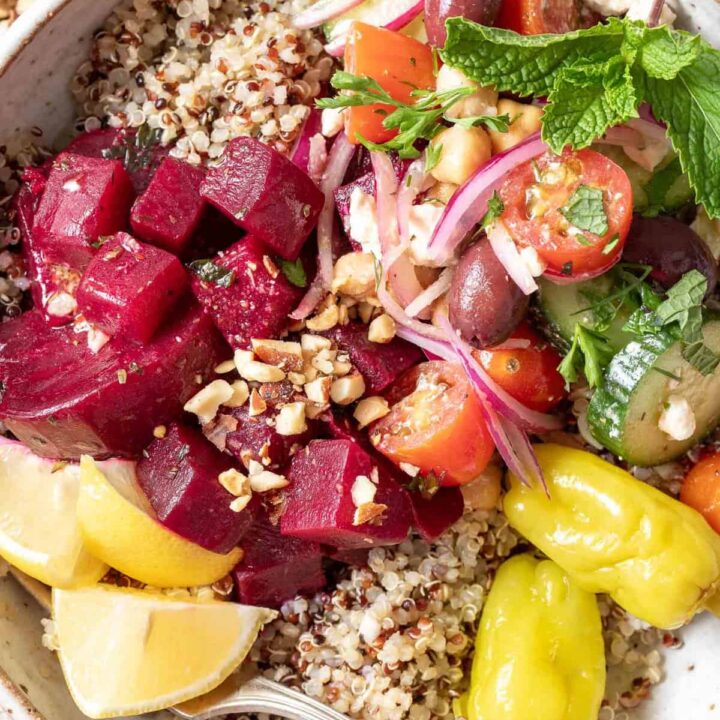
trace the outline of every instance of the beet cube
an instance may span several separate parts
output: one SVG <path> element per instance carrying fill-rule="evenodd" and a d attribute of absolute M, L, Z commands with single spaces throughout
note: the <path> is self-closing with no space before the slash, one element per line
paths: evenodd
<path fill-rule="evenodd" d="M 196 429 L 174 423 L 164 438 L 154 440 L 146 450 L 137 467 L 138 480 L 160 522 L 173 532 L 211 551 L 224 554 L 237 545 L 253 523 L 258 504 L 252 503 L 238 513 L 229 508 L 234 497 L 223 488 L 218 479 L 220 474 L 234 467 L 232 459 L 218 450 Z"/>
<path fill-rule="evenodd" d="M 119 233 L 101 247 L 86 270 L 77 292 L 78 308 L 88 321 L 110 336 L 121 335 L 147 343 L 177 302 L 185 293 L 189 285 L 187 273 L 178 259 L 173 255 L 159 248 L 139 242 L 126 233 Z"/>
<path fill-rule="evenodd" d="M 282 273 L 267 270 L 269 258 L 263 245 L 254 237 L 248 237 L 216 256 L 212 261 L 197 262 L 193 265 L 197 275 L 191 279 L 193 291 L 224 336 L 233 348 L 249 348 L 252 338 L 275 338 L 287 327 L 289 314 L 297 304 L 304 290 L 291 285 Z"/>
<path fill-rule="evenodd" d="M 324 203 L 323 195 L 307 174 L 274 149 L 252 138 L 237 138 L 228 143 L 218 164 L 209 170 L 201 191 L 206 200 L 223 212 L 238 225 L 256 237 L 275 253 L 293 262 L 299 255 L 302 247 L 316 224 Z"/>
<path fill-rule="evenodd" d="M 94 158 L 65 153 L 61 153 L 54 161 L 45 190 L 36 213 L 32 234 L 34 247 L 51 263 L 63 263 L 76 270 L 83 270 L 87 266 L 95 252 L 93 245 L 101 236 L 110 235 L 125 229 L 134 193 L 129 176 L 119 161 Z"/>
<path fill-rule="evenodd" d="M 118 139 L 120 131 L 112 128 L 105 128 L 81 133 L 77 136 L 65 147 L 64 152 L 90 157 L 101 158 L 105 157 Z"/>
<path fill-rule="evenodd" d="M 428 542 L 434 541 L 462 517 L 464 509 L 464 500 L 461 490 L 457 487 L 447 487 L 439 489 L 431 498 L 424 498 L 420 492 L 409 492 L 412 508 L 414 529 Z"/>
<path fill-rule="evenodd" d="M 209 258 L 227 249 L 242 238 L 244 232 L 215 208 L 206 203 L 204 210 L 198 226 L 189 242 L 183 257 L 183 261 L 192 261 Z"/>
<path fill-rule="evenodd" d="M 281 535 L 278 529 L 272 525 L 265 516 L 257 519 L 244 538 L 242 544 L 245 554 L 243 560 L 233 571 L 237 601 L 244 604 L 276 607 L 299 594 L 308 594 L 322 589 L 327 582 L 322 568 L 322 552 L 319 544 Z"/>
<path fill-rule="evenodd" d="M 76 459 L 83 453 L 100 458 L 110 456 L 136 456 L 152 439 L 155 426 L 168 423 L 182 415 L 184 403 L 198 391 L 198 378 L 209 380 L 215 366 L 227 357 L 228 349 L 209 319 L 195 303 L 178 307 L 172 320 L 147 344 L 116 337 L 95 353 L 88 348 L 86 337 L 70 327 L 51 329 L 36 310 L 0 325 L 0 418 L 15 435 L 39 455 L 55 458 Z"/>
<path fill-rule="evenodd" d="M 352 362 L 365 379 L 366 391 L 369 395 L 380 393 L 386 389 L 404 372 L 422 360 L 424 356 L 419 348 L 397 337 L 387 344 L 380 344 L 369 341 L 367 326 L 359 323 L 350 323 L 346 325 L 338 325 L 323 334 L 333 340 L 340 349 L 348 353 Z"/>
<path fill-rule="evenodd" d="M 379 545 L 397 544 L 406 538 L 410 526 L 411 514 L 407 492 L 360 446 L 348 440 L 315 440 L 294 456 L 288 478 L 291 483 L 285 495 L 285 509 L 281 519 L 281 530 L 283 534 L 341 548 L 363 548 Z M 373 504 L 386 506 L 381 514 L 367 521 L 355 516 L 357 509 L 353 495 L 356 481 L 361 484 L 372 483 L 377 480 Z"/>
<path fill-rule="evenodd" d="M 165 249 L 177 255 L 183 255 L 200 221 L 205 203 L 200 194 L 200 187 L 205 176 L 204 170 L 168 156 L 159 166 L 146 190 L 134 203 L 130 218 L 133 231 L 141 239 Z"/>

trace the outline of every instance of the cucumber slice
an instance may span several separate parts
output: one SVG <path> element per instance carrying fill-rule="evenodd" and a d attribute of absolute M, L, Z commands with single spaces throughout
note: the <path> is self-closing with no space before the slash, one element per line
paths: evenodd
<path fill-rule="evenodd" d="M 583 282 L 564 285 L 555 284 L 544 278 L 538 279 L 540 308 L 549 326 L 550 335 L 559 347 L 568 351 L 573 338 L 576 324 L 580 324 L 589 329 L 596 329 L 599 320 L 592 311 L 587 309 L 590 303 L 588 299 L 583 293 L 604 297 L 610 294 L 614 288 L 614 282 L 611 275 L 604 275 L 597 278 Z M 621 330 L 628 318 L 637 306 L 628 300 L 603 332 L 607 337 L 611 348 L 616 352 L 626 346 L 634 337 Z"/>
<path fill-rule="evenodd" d="M 703 375 L 681 356 L 682 342 L 666 333 L 662 333 L 631 342 L 613 358 L 607 370 L 603 386 L 595 392 L 588 409 L 588 421 L 592 434 L 603 446 L 631 464 L 642 466 L 658 465 L 678 458 L 714 429 L 720 421 L 720 367 L 711 374 Z M 658 428 L 659 419 L 670 395 L 686 399 L 695 416 L 696 430 L 693 436 L 683 441 L 676 441 Z M 720 352 L 720 319 L 709 319 L 703 326 L 704 343 L 715 352 Z"/>

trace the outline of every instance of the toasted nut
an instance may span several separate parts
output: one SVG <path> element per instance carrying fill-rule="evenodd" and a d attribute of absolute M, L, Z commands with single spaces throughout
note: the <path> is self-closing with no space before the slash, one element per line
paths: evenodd
<path fill-rule="evenodd" d="M 349 323 L 350 319 L 349 311 L 347 306 L 343 304 L 338 304 L 338 323 L 341 325 L 346 325 Z"/>
<path fill-rule="evenodd" d="M 339 318 L 338 306 L 334 304 L 329 306 L 313 317 L 307 320 L 306 323 L 307 328 L 315 332 L 328 330 L 337 325 Z"/>
<path fill-rule="evenodd" d="M 365 393 L 365 382 L 362 376 L 358 372 L 353 374 L 337 379 L 332 383 L 330 394 L 333 402 L 340 405 L 348 405 L 359 399 Z"/>
<path fill-rule="evenodd" d="M 253 389 L 250 395 L 249 410 L 249 416 L 253 417 L 261 414 L 265 412 L 267 408 L 267 405 L 265 401 L 260 395 L 256 389 Z"/>
<path fill-rule="evenodd" d="M 156 438 L 161 439 L 165 437 L 167 433 L 167 427 L 164 425 L 157 425 L 153 430 L 153 436 Z"/>
<path fill-rule="evenodd" d="M 332 285 L 332 292 L 349 296 L 355 299 L 362 299 L 369 295 L 375 295 L 376 277 L 375 259 L 371 253 L 352 252 L 340 257 L 335 264 Z"/>
<path fill-rule="evenodd" d="M 351 496 L 354 506 L 358 508 L 373 502 L 377 491 L 377 486 L 366 476 L 360 475 L 356 477 L 351 490 Z"/>
<path fill-rule="evenodd" d="M 295 386 L 301 387 L 305 384 L 307 379 L 302 372 L 288 372 L 288 380 Z"/>
<path fill-rule="evenodd" d="M 263 264 L 268 273 L 273 279 L 278 277 L 280 271 L 276 264 L 272 260 L 269 256 L 265 255 L 263 257 Z"/>
<path fill-rule="evenodd" d="M 74 313 L 77 309 L 77 301 L 71 294 L 60 291 L 50 295 L 45 308 L 48 314 L 55 317 L 65 317 Z"/>
<path fill-rule="evenodd" d="M 304 367 L 303 372 L 305 376 L 307 383 L 314 380 L 319 376 L 319 371 L 309 362 L 307 362 Z"/>
<path fill-rule="evenodd" d="M 348 361 L 334 361 L 333 364 L 333 369 L 332 373 L 334 376 L 341 377 L 346 375 L 351 372 L 353 368 L 352 364 Z"/>
<path fill-rule="evenodd" d="M 203 424 L 212 421 L 218 411 L 219 407 L 232 397 L 234 391 L 230 384 L 224 380 L 215 380 L 201 390 L 188 400 L 184 407 L 185 411 L 195 414 Z"/>
<path fill-rule="evenodd" d="M 324 405 L 329 402 L 330 396 L 330 388 L 332 384 L 332 378 L 328 377 L 320 377 L 304 385 L 304 390 L 307 397 L 312 402 Z"/>
<path fill-rule="evenodd" d="M 360 428 L 364 428 L 371 423 L 387 415 L 390 411 L 388 402 L 385 398 L 378 396 L 371 396 L 360 401 L 355 410 L 353 416 L 359 423 Z"/>
<path fill-rule="evenodd" d="M 229 360 L 221 363 L 215 367 L 214 371 L 218 374 L 226 374 L 232 372 L 236 370 L 236 365 L 234 360 Z"/>
<path fill-rule="evenodd" d="M 317 404 L 308 404 L 306 407 L 306 418 L 313 420 L 319 417 L 325 413 L 329 408 L 329 404 L 325 404 L 321 405 Z"/>
<path fill-rule="evenodd" d="M 242 377 L 247 380 L 265 383 L 279 382 L 285 379 L 285 372 L 279 368 L 259 361 L 252 360 L 244 363 L 239 371 Z"/>
<path fill-rule="evenodd" d="M 333 362 L 338 353 L 334 350 L 322 349 L 316 356 L 312 358 L 311 363 L 312 367 L 316 368 L 320 372 L 326 375 L 331 375 L 333 372 Z"/>
<path fill-rule="evenodd" d="M 231 384 L 233 391 L 233 395 L 225 402 L 223 404 L 228 407 L 233 408 L 241 407 L 247 402 L 249 395 L 249 389 L 247 383 L 243 380 L 237 380 Z"/>
<path fill-rule="evenodd" d="M 383 314 L 371 321 L 368 332 L 368 339 L 372 342 L 385 344 L 390 342 L 395 336 L 397 330 L 395 322 L 388 314 Z"/>
<path fill-rule="evenodd" d="M 361 302 L 358 308 L 358 313 L 361 321 L 365 324 L 369 324 L 372 318 L 375 311 L 375 306 L 367 302 Z"/>
<path fill-rule="evenodd" d="M 246 495 L 239 497 L 235 498 L 230 504 L 230 509 L 234 512 L 238 513 L 244 510 L 252 499 L 252 495 Z"/>
<path fill-rule="evenodd" d="M 239 497 L 251 494 L 251 487 L 248 477 L 235 469 L 228 469 L 218 475 L 218 480 L 224 489 L 235 497 Z"/>
<path fill-rule="evenodd" d="M 274 473 L 263 469 L 261 472 L 251 475 L 249 479 L 251 488 L 255 492 L 261 493 L 279 489 L 286 487 L 289 483 L 285 476 Z"/>
<path fill-rule="evenodd" d="M 287 371 L 302 371 L 303 362 L 302 349 L 300 343 L 296 342 L 288 342 L 276 340 L 260 339 L 253 339 L 252 344 L 255 355 L 264 362 Z"/>
<path fill-rule="evenodd" d="M 305 420 L 305 404 L 302 402 L 293 402 L 283 406 L 277 416 L 276 421 L 276 430 L 280 435 L 289 436 L 301 434 L 307 430 L 307 424 Z"/>
<path fill-rule="evenodd" d="M 512 120 L 507 133 L 502 133 L 494 131 L 489 131 L 494 153 L 505 151 L 515 146 L 534 133 L 540 130 L 543 111 L 542 108 L 532 105 L 520 103 L 507 99 L 501 99 L 498 103 L 498 114 L 508 114 Z"/>
<path fill-rule="evenodd" d="M 368 503 L 357 508 L 354 514 L 353 525 L 357 526 L 375 521 L 375 523 L 379 524 L 383 513 L 387 510 L 387 506 L 383 504 Z"/>
<path fill-rule="evenodd" d="M 307 334 L 303 334 L 301 337 L 301 345 L 304 358 L 308 359 L 312 357 L 322 350 L 332 348 L 332 343 L 330 339 L 319 335 Z"/>
<path fill-rule="evenodd" d="M 236 350 L 234 353 L 234 363 L 238 372 L 242 373 L 242 369 L 248 362 L 252 362 L 255 358 L 253 352 L 249 350 Z"/>

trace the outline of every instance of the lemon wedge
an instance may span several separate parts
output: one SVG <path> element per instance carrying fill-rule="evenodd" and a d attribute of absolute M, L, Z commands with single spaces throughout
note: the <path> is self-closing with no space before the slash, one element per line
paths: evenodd
<path fill-rule="evenodd" d="M 0 556 L 30 576 L 48 585 L 67 588 L 96 583 L 107 572 L 107 566 L 88 552 L 82 538 L 77 520 L 76 511 L 80 481 L 79 465 L 60 463 L 37 456 L 21 443 L 0 437 Z"/>
<path fill-rule="evenodd" d="M 151 592 L 99 585 L 92 588 L 53 591 L 52 602 L 55 640 L 61 664 L 70 692 L 81 711 L 92 718 L 105 718 L 123 715 L 134 715 L 159 710 L 208 692 L 223 682 L 245 658 L 263 625 L 277 615 L 271 610 L 226 602 L 177 599 Z"/>
<path fill-rule="evenodd" d="M 210 584 L 225 576 L 242 558 L 242 550 L 237 548 L 225 555 L 209 551 L 185 539 L 165 528 L 137 503 L 127 486 L 118 490 L 103 473 L 101 467 L 88 456 L 82 456 L 81 461 L 81 483 L 78 504 L 78 519 L 85 544 L 91 553 L 119 571 L 141 582 L 158 587 L 185 587 Z"/>

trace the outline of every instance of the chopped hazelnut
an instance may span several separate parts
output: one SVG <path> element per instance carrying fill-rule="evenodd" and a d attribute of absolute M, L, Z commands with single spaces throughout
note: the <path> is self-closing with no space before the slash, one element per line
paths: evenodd
<path fill-rule="evenodd" d="M 326 375 L 332 375 L 334 367 L 333 362 L 336 356 L 336 351 L 327 349 L 323 349 L 312 358 L 311 365 L 320 372 Z"/>
<path fill-rule="evenodd" d="M 221 363 L 215 367 L 214 371 L 218 374 L 226 374 L 232 372 L 236 370 L 236 365 L 234 360 L 229 360 Z"/>
<path fill-rule="evenodd" d="M 289 482 L 285 476 L 266 470 L 262 470 L 258 473 L 251 475 L 249 479 L 251 488 L 255 492 L 261 493 L 281 489 L 288 486 Z"/>
<path fill-rule="evenodd" d="M 348 361 L 338 361 L 333 362 L 333 367 L 332 374 L 338 377 L 344 376 L 351 372 L 353 368 L 352 364 Z"/>
<path fill-rule="evenodd" d="M 265 412 L 267 408 L 267 405 L 265 401 L 255 389 L 253 389 L 250 395 L 249 410 L 249 416 L 252 417 L 259 415 Z"/>
<path fill-rule="evenodd" d="M 255 355 L 264 362 L 287 371 L 302 371 L 303 359 L 301 344 L 297 342 L 289 342 L 276 340 L 258 339 L 253 339 L 252 344 Z"/>
<path fill-rule="evenodd" d="M 241 497 L 250 494 L 251 488 L 249 480 L 247 476 L 234 469 L 228 469 L 218 475 L 218 481 L 226 491 L 236 497 Z"/>
<path fill-rule="evenodd" d="M 302 372 L 288 372 L 288 380 L 295 386 L 301 387 L 305 384 L 307 379 Z"/>
<path fill-rule="evenodd" d="M 233 396 L 234 391 L 231 385 L 224 380 L 215 380 L 201 390 L 188 400 L 184 407 L 185 411 L 195 414 L 200 420 L 204 424 L 212 421 L 218 411 L 219 407 Z"/>
<path fill-rule="evenodd" d="M 374 501 L 377 490 L 377 486 L 366 476 L 360 475 L 356 477 L 351 490 L 351 496 L 354 506 L 358 508 Z"/>
<path fill-rule="evenodd" d="M 158 439 L 161 439 L 165 437 L 167 433 L 167 427 L 164 425 L 157 425 L 153 430 L 153 436 Z"/>
<path fill-rule="evenodd" d="M 332 379 L 329 377 L 321 377 L 304 385 L 304 390 L 307 397 L 311 401 L 318 404 L 328 404 L 330 397 L 330 390 L 332 383 Z"/>
<path fill-rule="evenodd" d="M 362 399 L 358 404 L 353 415 L 358 422 L 361 429 L 388 414 L 390 410 L 388 402 L 385 398 L 378 396 L 373 396 Z"/>
<path fill-rule="evenodd" d="M 359 399 L 365 393 L 365 383 L 363 377 L 358 372 L 353 374 L 337 379 L 332 383 L 330 394 L 333 402 L 340 405 L 348 405 Z"/>
<path fill-rule="evenodd" d="M 335 264 L 332 285 L 332 291 L 356 299 L 362 299 L 375 293 L 376 279 L 375 257 L 370 253 L 352 252 L 340 257 Z"/>
<path fill-rule="evenodd" d="M 353 525 L 357 526 L 375 521 L 380 521 L 383 514 L 387 509 L 387 505 L 372 503 L 372 502 L 363 505 L 356 509 L 354 514 Z"/>
<path fill-rule="evenodd" d="M 252 495 L 246 495 L 239 497 L 235 498 L 230 504 L 230 509 L 234 512 L 238 513 L 244 510 L 252 499 Z"/>
<path fill-rule="evenodd" d="M 338 323 L 339 317 L 338 305 L 332 304 L 313 317 L 306 321 L 306 327 L 313 331 L 323 331 L 331 329 Z"/>
<path fill-rule="evenodd" d="M 242 374 L 242 368 L 248 363 L 254 361 L 255 357 L 253 351 L 245 350 L 236 350 L 234 353 L 234 363 L 237 370 Z"/>
<path fill-rule="evenodd" d="M 324 349 L 332 349 L 332 343 L 330 339 L 319 335 L 307 334 L 303 334 L 301 337 L 301 346 L 304 358 L 309 359 Z"/>
<path fill-rule="evenodd" d="M 293 402 L 283 406 L 277 416 L 276 421 L 276 430 L 280 435 L 287 436 L 297 435 L 303 433 L 307 428 L 307 424 L 305 418 L 305 404 L 302 402 Z"/>
<path fill-rule="evenodd" d="M 368 332 L 368 338 L 371 342 L 384 344 L 390 342 L 395 336 L 397 331 L 395 321 L 387 314 L 383 314 L 371 321 Z"/>
<path fill-rule="evenodd" d="M 375 307 L 371 304 L 367 302 L 361 302 L 358 307 L 358 314 L 361 321 L 365 324 L 369 324 L 372 319 L 373 315 L 375 311 Z"/>
<path fill-rule="evenodd" d="M 279 382 L 285 379 L 285 372 L 277 367 L 258 361 L 253 360 L 248 362 L 243 363 L 242 367 L 239 371 L 242 377 L 247 380 L 265 383 Z"/>
<path fill-rule="evenodd" d="M 247 383 L 243 380 L 238 380 L 230 384 L 234 394 L 226 401 L 223 404 L 228 407 L 233 408 L 241 407 L 247 402 L 249 395 L 249 389 Z"/>

